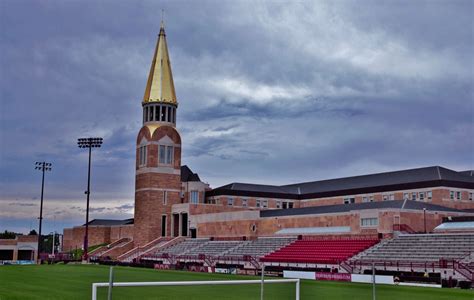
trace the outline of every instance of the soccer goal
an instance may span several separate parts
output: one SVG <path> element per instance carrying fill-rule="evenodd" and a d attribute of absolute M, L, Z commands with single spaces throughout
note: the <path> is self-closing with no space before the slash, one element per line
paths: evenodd
<path fill-rule="evenodd" d="M 115 282 L 92 283 L 92 300 L 97 300 L 97 291 L 99 287 L 109 287 L 109 291 L 113 287 L 128 287 L 171 286 L 185 286 L 226 285 L 236 285 L 261 284 L 261 299 L 263 299 L 263 286 L 267 284 L 295 283 L 296 285 L 295 299 L 298 300 L 300 299 L 300 279 L 272 279 L 268 280 L 227 280 L 205 281 L 179 281 L 157 282 Z"/>

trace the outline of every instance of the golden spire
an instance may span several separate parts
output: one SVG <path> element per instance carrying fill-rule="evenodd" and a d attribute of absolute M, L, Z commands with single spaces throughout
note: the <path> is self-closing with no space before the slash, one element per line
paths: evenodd
<path fill-rule="evenodd" d="M 151 102 L 163 102 L 177 105 L 177 101 L 176 96 L 172 74 L 170 62 L 166 40 L 166 36 L 164 28 L 164 23 L 162 19 L 157 43 L 149 74 L 144 96 L 143 101 L 144 103 Z"/>

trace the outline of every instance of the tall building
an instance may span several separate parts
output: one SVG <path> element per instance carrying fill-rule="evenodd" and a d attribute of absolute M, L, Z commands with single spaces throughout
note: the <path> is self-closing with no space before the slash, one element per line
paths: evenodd
<path fill-rule="evenodd" d="M 133 238 L 137 247 L 160 236 L 170 236 L 172 231 L 179 230 L 179 218 L 171 221 L 171 208 L 173 204 L 181 203 L 181 138 L 176 126 L 178 102 L 176 97 L 164 26 L 162 22 L 149 73 L 146 87 L 142 103 L 143 111 L 143 125 L 138 134 L 136 143 L 136 177 L 135 200 L 135 220 Z"/>
<path fill-rule="evenodd" d="M 447 218 L 467 216 L 474 217 L 474 172 L 470 170 L 460 172 L 437 166 L 277 186 L 248 183 L 233 183 L 212 189 L 185 165 L 181 165 L 182 141 L 176 126 L 178 104 L 173 79 L 164 26 L 161 25 L 142 102 L 143 112 L 143 125 L 137 136 L 136 155 L 135 215 L 133 220 L 92 220 L 89 225 L 89 237 L 92 245 L 107 243 L 118 243 L 116 247 L 105 251 L 100 255 L 121 259 L 130 258 L 153 245 L 181 236 L 215 238 L 254 238 L 264 236 L 293 235 L 342 235 L 388 237 L 393 236 L 395 231 L 420 232 L 431 232 Z M 64 250 L 81 247 L 84 235 L 84 225 L 64 230 Z"/>

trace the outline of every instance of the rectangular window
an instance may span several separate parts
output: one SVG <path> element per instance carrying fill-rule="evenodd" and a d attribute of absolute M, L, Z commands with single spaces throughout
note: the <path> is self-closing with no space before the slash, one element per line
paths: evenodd
<path fill-rule="evenodd" d="M 163 191 L 163 205 L 166 205 L 167 203 L 167 191 Z"/>
<path fill-rule="evenodd" d="M 260 200 L 256 200 L 256 207 L 259 208 L 260 206 Z"/>
<path fill-rule="evenodd" d="M 263 206 L 262 204 L 263 208 L 267 208 L 268 206 L 268 200 L 263 200 Z"/>
<path fill-rule="evenodd" d="M 429 200 L 433 199 L 432 198 L 432 191 L 428 191 L 427 194 L 428 201 Z"/>
<path fill-rule="evenodd" d="M 234 202 L 234 199 L 232 198 L 228 198 L 227 205 L 229 206 L 233 206 Z"/>
<path fill-rule="evenodd" d="M 285 209 L 287 209 L 288 208 L 287 203 L 288 202 L 283 202 L 282 204 L 282 208 Z"/>
<path fill-rule="evenodd" d="M 450 199 L 454 199 L 454 191 L 450 191 Z"/>
<path fill-rule="evenodd" d="M 472 201 L 473 201 L 473 194 L 471 191 L 469 194 L 469 200 Z"/>
<path fill-rule="evenodd" d="M 462 195 L 461 191 L 457 191 L 456 193 L 456 197 L 459 201 L 460 200 L 462 199 Z"/>
<path fill-rule="evenodd" d="M 361 221 L 361 226 L 364 227 L 369 227 L 378 226 L 378 218 L 362 218 Z"/>
<path fill-rule="evenodd" d="M 289 202 L 288 204 L 288 208 L 291 209 L 293 208 L 293 202 Z"/>
<path fill-rule="evenodd" d="M 173 162 L 173 146 L 167 146 L 166 160 L 166 164 L 172 164 Z"/>
<path fill-rule="evenodd" d="M 344 198 L 344 204 L 350 204 L 355 203 L 355 198 L 353 197 L 346 197 L 348 198 Z"/>
<path fill-rule="evenodd" d="M 383 195 L 383 201 L 388 201 L 389 197 L 388 199 L 388 195 Z"/>
<path fill-rule="evenodd" d="M 408 193 L 404 193 L 404 198 L 402 199 L 407 200 L 409 199 L 409 194 Z"/>
<path fill-rule="evenodd" d="M 389 197 L 390 200 L 395 200 L 395 194 L 390 194 Z"/>
<path fill-rule="evenodd" d="M 190 194 L 191 194 L 190 199 L 191 197 L 191 203 L 194 204 L 198 204 L 199 202 L 199 195 L 198 191 L 191 191 Z"/>
<path fill-rule="evenodd" d="M 362 201 L 362 202 L 366 203 L 364 202 L 369 202 L 369 200 L 367 196 L 363 196 Z"/>
<path fill-rule="evenodd" d="M 247 207 L 247 199 L 242 199 L 242 205 L 243 207 Z"/>
<path fill-rule="evenodd" d="M 161 145 L 159 147 L 159 163 L 161 164 L 165 164 L 166 162 L 166 146 L 162 145 Z"/>
<path fill-rule="evenodd" d="M 370 196 L 369 199 L 370 202 L 374 202 L 374 196 Z"/>
<path fill-rule="evenodd" d="M 279 209 L 281 208 L 281 201 L 276 201 L 276 208 Z"/>
<path fill-rule="evenodd" d="M 425 192 L 419 192 L 419 197 L 420 201 L 424 201 L 425 197 Z"/>
<path fill-rule="evenodd" d="M 146 165 L 147 148 L 146 146 L 142 146 L 140 147 L 139 148 L 139 166 L 143 166 Z"/>
<path fill-rule="evenodd" d="M 417 193 L 416 192 L 412 192 L 412 200 L 415 201 L 416 201 L 417 197 Z"/>

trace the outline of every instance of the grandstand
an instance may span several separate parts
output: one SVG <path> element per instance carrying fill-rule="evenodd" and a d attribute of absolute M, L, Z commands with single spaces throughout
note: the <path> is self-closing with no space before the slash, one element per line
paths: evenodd
<path fill-rule="evenodd" d="M 346 240 L 298 240 L 285 247 L 274 252 L 264 257 L 262 260 L 266 262 L 306 263 L 320 263 L 337 264 L 348 259 L 353 256 L 377 243 L 379 240 L 369 239 L 348 239 Z"/>
<path fill-rule="evenodd" d="M 370 248 L 354 259 L 376 261 L 417 261 L 436 262 L 440 260 L 451 260 L 462 259 L 474 251 L 474 234 L 410 234 L 408 235 L 401 235 L 397 238 L 389 240 L 379 247 Z"/>
<path fill-rule="evenodd" d="M 263 237 L 255 240 L 246 242 L 235 248 L 226 253 L 226 256 L 243 256 L 247 255 L 256 257 L 260 257 L 264 256 L 281 248 L 295 241 L 297 238 L 289 237 L 282 238 L 278 237 Z"/>

